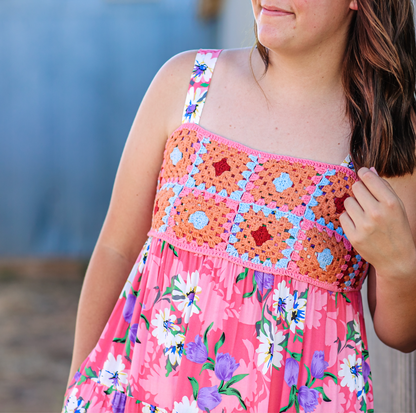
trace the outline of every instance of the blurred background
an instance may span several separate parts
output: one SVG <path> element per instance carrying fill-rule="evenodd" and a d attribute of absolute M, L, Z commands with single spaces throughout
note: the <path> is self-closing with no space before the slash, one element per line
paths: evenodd
<path fill-rule="evenodd" d="M 119 159 L 134 116 L 148 85 L 162 64 L 176 53 L 189 49 L 251 46 L 254 42 L 250 0 L 58 0 L 0 0 L 0 345 L 0 413 L 32 412 L 46 413 L 60 411 L 70 366 L 77 304 L 85 269 L 105 216 Z M 416 412 L 416 391 L 415 354 L 404 355 L 388 348 L 376 339 L 366 308 L 377 412 L 396 413 Z"/>

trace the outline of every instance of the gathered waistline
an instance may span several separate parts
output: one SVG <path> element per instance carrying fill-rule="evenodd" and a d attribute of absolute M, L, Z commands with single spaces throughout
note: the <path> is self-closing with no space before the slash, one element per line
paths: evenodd
<path fill-rule="evenodd" d="M 357 288 L 342 288 L 338 287 L 332 283 L 321 281 L 299 273 L 295 271 L 281 268 L 276 268 L 265 266 L 267 265 L 253 263 L 252 261 L 247 260 L 245 261 L 238 257 L 231 257 L 226 251 L 222 251 L 208 246 L 201 246 L 194 242 L 189 243 L 189 242 L 170 236 L 165 233 L 157 232 L 159 231 L 153 229 L 148 232 L 148 236 L 162 240 L 180 249 L 202 255 L 221 258 L 238 265 L 261 272 L 275 275 L 286 276 L 299 281 L 314 285 L 329 291 L 346 293 L 353 292 L 360 292 L 365 276 L 360 280 L 360 283 Z M 365 275 L 367 273 L 368 267 L 365 272 Z"/>

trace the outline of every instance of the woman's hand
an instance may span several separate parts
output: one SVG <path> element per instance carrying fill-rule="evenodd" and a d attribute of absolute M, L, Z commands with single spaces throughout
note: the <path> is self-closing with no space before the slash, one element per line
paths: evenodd
<path fill-rule="evenodd" d="M 412 276 L 416 270 L 416 250 L 409 222 L 404 205 L 389 183 L 378 175 L 374 168 L 362 168 L 357 172 L 360 180 L 353 184 L 352 189 L 354 196 L 346 199 L 344 205 L 346 210 L 340 217 L 340 222 L 345 233 L 351 243 L 363 258 L 374 266 L 379 276 L 384 274 L 396 277 L 405 277 Z"/>
<path fill-rule="evenodd" d="M 408 327 L 416 324 L 416 302 L 414 295 L 416 288 L 416 249 L 414 239 L 416 239 L 416 174 L 393 178 L 385 179 L 380 178 L 374 168 L 362 168 L 357 172 L 361 181 L 355 182 L 352 188 L 354 196 L 346 199 L 344 203 L 346 211 L 340 216 L 341 225 L 350 242 L 362 257 L 371 264 L 369 273 L 368 292 L 370 310 L 373 317 L 374 327 L 379 339 L 389 346 L 404 352 L 410 352 L 416 350 L 416 330 Z"/>

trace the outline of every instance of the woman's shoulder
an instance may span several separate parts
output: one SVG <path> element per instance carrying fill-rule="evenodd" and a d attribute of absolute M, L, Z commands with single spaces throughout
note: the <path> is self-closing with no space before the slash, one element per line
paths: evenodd
<path fill-rule="evenodd" d="M 195 65 L 199 63 L 198 53 L 201 58 L 207 57 L 210 63 L 215 62 L 215 78 L 223 78 L 230 75 L 237 76 L 240 71 L 247 70 L 250 53 L 250 48 L 242 49 L 202 49 L 188 50 L 177 54 L 170 58 L 160 69 L 154 79 L 150 89 L 152 94 L 156 95 L 163 99 L 168 110 L 169 118 L 168 130 L 172 131 L 176 129 L 182 117 L 183 108 Z"/>

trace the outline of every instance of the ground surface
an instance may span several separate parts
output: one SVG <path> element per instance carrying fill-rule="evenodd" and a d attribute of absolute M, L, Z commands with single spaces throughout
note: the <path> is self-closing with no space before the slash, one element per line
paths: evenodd
<path fill-rule="evenodd" d="M 59 272 L 45 276 L 23 274 L 0 269 L 0 399 L 0 413 L 59 413 L 62 405 L 65 388 L 67 382 L 72 352 L 76 312 L 82 281 L 82 273 L 68 274 L 63 277 Z"/>

